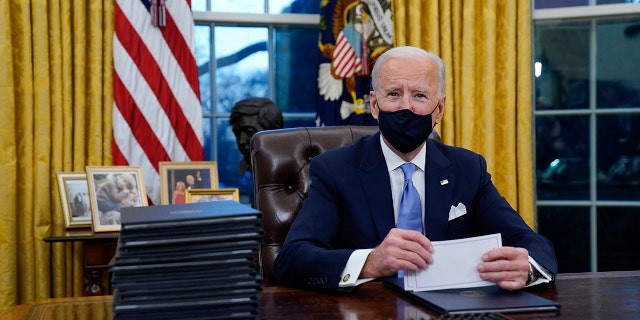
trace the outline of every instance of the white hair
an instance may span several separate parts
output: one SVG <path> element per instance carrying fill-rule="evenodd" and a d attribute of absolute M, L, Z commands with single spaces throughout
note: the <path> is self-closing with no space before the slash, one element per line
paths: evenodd
<path fill-rule="evenodd" d="M 381 67 L 384 63 L 391 59 L 419 58 L 430 59 L 435 62 L 437 68 L 438 82 L 438 91 L 440 97 L 444 96 L 446 88 L 445 71 L 444 61 L 437 55 L 433 53 L 417 47 L 407 46 L 401 46 L 399 47 L 395 47 L 388 50 L 378 57 L 373 68 L 371 75 L 371 80 L 372 88 L 374 91 L 378 89 L 379 79 L 379 75 Z"/>

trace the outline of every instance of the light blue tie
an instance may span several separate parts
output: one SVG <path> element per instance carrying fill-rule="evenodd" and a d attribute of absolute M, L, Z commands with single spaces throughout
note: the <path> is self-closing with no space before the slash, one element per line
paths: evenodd
<path fill-rule="evenodd" d="M 406 163 L 401 166 L 404 176 L 403 191 L 399 206 L 398 213 L 397 227 L 403 229 L 414 230 L 422 232 L 422 213 L 419 195 L 417 190 L 413 184 L 412 179 L 412 175 L 415 170 L 415 165 L 411 163 Z M 398 278 L 402 278 L 404 274 L 403 270 L 398 270 Z"/>
<path fill-rule="evenodd" d="M 415 165 L 412 163 L 406 163 L 401 166 L 401 168 L 404 174 L 404 180 L 403 191 L 399 206 L 398 213 L 397 227 L 403 229 L 414 230 L 422 232 L 422 213 L 419 194 L 412 181 L 412 175 L 415 170 Z"/>

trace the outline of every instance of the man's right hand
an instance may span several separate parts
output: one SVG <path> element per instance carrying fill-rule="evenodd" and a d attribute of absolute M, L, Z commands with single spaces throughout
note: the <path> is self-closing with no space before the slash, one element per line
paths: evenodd
<path fill-rule="evenodd" d="M 380 245 L 373 250 L 367 257 L 359 278 L 375 278 L 392 276 L 399 270 L 405 270 L 416 271 L 427 268 L 433 261 L 432 255 L 433 251 L 433 247 L 429 239 L 419 232 L 411 230 L 407 230 L 392 228 Z"/>

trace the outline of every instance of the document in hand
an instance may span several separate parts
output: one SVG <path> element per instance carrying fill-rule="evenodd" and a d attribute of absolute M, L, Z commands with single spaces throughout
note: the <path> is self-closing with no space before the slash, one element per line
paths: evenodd
<path fill-rule="evenodd" d="M 495 285 L 495 283 L 487 281 L 481 279 L 477 270 L 477 265 L 482 261 L 481 256 L 489 250 L 502 246 L 501 236 L 498 232 L 497 234 L 445 241 L 432 241 L 434 247 L 433 262 L 427 269 L 416 272 L 406 271 L 404 277 L 404 289 L 410 291 L 419 291 L 440 290 L 444 289 L 477 287 Z"/>

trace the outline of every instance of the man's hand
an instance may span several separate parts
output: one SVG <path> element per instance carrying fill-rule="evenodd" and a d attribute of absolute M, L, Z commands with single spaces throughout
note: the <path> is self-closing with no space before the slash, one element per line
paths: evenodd
<path fill-rule="evenodd" d="M 483 262 L 478 265 L 477 269 L 480 275 L 483 280 L 492 281 L 496 282 L 501 288 L 508 290 L 516 290 L 524 287 L 528 279 L 530 265 L 528 259 L 528 250 L 523 248 L 509 247 L 500 247 L 486 252 L 482 257 Z"/>
<path fill-rule="evenodd" d="M 374 278 L 391 276 L 399 270 L 407 270 L 416 271 L 427 268 L 433 261 L 432 255 L 433 251 L 433 247 L 429 239 L 420 233 L 416 231 L 392 228 L 380 245 L 373 250 L 368 256 L 361 272 L 360 278 Z"/>

